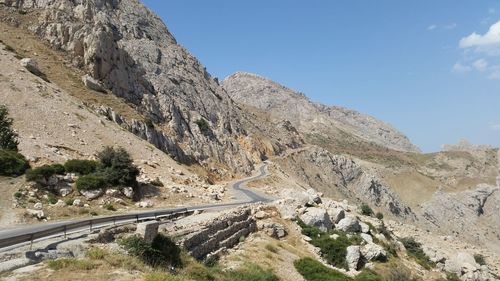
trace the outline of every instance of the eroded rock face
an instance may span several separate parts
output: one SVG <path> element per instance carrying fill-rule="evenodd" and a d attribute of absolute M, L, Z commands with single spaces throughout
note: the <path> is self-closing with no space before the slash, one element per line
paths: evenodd
<path fill-rule="evenodd" d="M 355 271 L 358 269 L 358 265 L 360 258 L 360 246 L 348 246 L 347 249 L 346 260 L 348 268 L 351 271 Z"/>
<path fill-rule="evenodd" d="M 273 115 L 279 118 L 288 120 L 301 131 L 307 133 L 323 133 L 341 129 L 365 140 L 396 150 L 416 152 L 420 150 L 408 140 L 409 139 L 391 126 L 372 117 L 355 111 L 340 107 L 331 107 L 311 102 L 304 94 L 292 90 L 275 82 L 255 74 L 238 72 L 224 79 L 222 85 L 236 101 L 268 111 Z"/>
<path fill-rule="evenodd" d="M 298 179 L 333 198 L 340 197 L 346 197 L 353 201 L 366 202 L 373 206 L 382 207 L 386 209 L 396 216 L 413 220 L 416 216 L 409 207 L 387 186 L 382 183 L 380 179 L 366 171 L 357 163 L 352 159 L 343 155 L 335 155 L 324 149 L 319 147 L 312 147 L 293 154 L 284 159 L 277 159 L 281 167 L 289 174 L 297 175 Z"/>
<path fill-rule="evenodd" d="M 319 208 L 313 207 L 311 208 L 307 208 L 304 213 L 300 215 L 300 219 L 307 225 L 316 227 L 323 231 L 327 231 L 331 229 L 333 225 L 333 224 L 326 210 L 322 208 Z"/>
<path fill-rule="evenodd" d="M 147 118 L 148 122 L 137 120 L 125 120 L 129 130 L 153 143 L 179 161 L 196 162 L 205 165 L 212 163 L 222 163 L 231 171 L 248 172 L 253 170 L 253 164 L 260 160 L 259 143 L 250 137 L 241 125 L 242 113 L 218 83 L 192 55 L 177 43 L 161 20 L 137 0 L 107 1 L 96 1 L 84 0 L 80 1 L 60 0 L 44 1 L 24 0 L 18 1 L 4 0 L 5 6 L 30 12 L 35 11 L 40 15 L 37 19 L 29 23 L 27 27 L 56 49 L 64 50 L 73 64 L 82 69 L 88 74 L 86 85 L 95 90 L 107 90 L 124 99 Z M 199 120 L 205 120 L 206 126 L 199 125 Z"/>

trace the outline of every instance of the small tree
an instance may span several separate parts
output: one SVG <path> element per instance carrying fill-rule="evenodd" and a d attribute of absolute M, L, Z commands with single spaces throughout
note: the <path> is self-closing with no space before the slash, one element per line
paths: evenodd
<path fill-rule="evenodd" d="M 8 117 L 8 110 L 6 106 L 0 104 L 0 149 L 10 150 L 17 151 L 19 142 L 18 141 L 18 134 L 12 129 L 13 119 Z"/>
<path fill-rule="evenodd" d="M 361 212 L 361 214 L 367 216 L 371 216 L 373 214 L 373 210 L 370 207 L 370 206 L 365 203 L 364 203 L 360 206 Z"/>
<path fill-rule="evenodd" d="M 98 170 L 97 174 L 101 175 L 109 184 L 114 186 L 119 185 L 125 185 L 134 187 L 137 186 L 137 182 L 136 178 L 139 174 L 139 170 L 137 168 L 134 164 L 129 154 L 125 149 L 121 148 L 105 147 L 104 150 L 98 153 L 98 158 L 100 162 L 101 166 Z"/>

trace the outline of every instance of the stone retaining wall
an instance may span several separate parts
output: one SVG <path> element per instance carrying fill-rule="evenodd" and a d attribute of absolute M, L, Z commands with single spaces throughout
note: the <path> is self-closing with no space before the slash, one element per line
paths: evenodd
<path fill-rule="evenodd" d="M 220 250 L 224 248 L 230 248 L 239 243 L 241 236 L 245 237 L 251 233 L 257 231 L 257 226 L 255 221 L 251 215 L 250 209 L 244 209 L 217 219 L 200 230 L 195 233 L 189 235 L 183 240 L 182 244 L 192 256 L 198 259 L 203 259 L 209 254 Z"/>

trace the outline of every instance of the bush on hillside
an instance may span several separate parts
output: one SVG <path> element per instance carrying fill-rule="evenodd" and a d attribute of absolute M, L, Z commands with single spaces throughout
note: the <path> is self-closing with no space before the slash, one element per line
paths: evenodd
<path fill-rule="evenodd" d="M 239 268 L 232 270 L 228 270 L 221 279 L 221 281 L 232 281 L 236 280 L 241 281 L 279 281 L 279 279 L 270 269 L 266 270 L 254 264 L 247 264 Z"/>
<path fill-rule="evenodd" d="M 90 160 L 82 160 L 74 159 L 66 162 L 64 165 L 66 172 L 71 173 L 76 173 L 82 175 L 87 175 L 92 173 L 96 171 L 98 164 L 96 161 Z"/>
<path fill-rule="evenodd" d="M 299 273 L 303 276 L 305 280 L 310 281 L 349 281 L 353 280 L 353 279 L 336 270 L 329 268 L 325 266 L 321 263 L 311 258 L 302 258 L 294 262 L 294 266 Z"/>
<path fill-rule="evenodd" d="M 139 174 L 139 171 L 133 162 L 129 154 L 125 149 L 121 148 L 105 147 L 104 150 L 98 153 L 98 158 L 100 162 L 100 166 L 95 174 L 97 174 L 105 179 L 110 185 L 117 186 L 121 185 L 124 186 L 128 186 L 137 187 L 137 182 L 136 178 Z"/>
<path fill-rule="evenodd" d="M 0 149 L 0 176 L 18 176 L 23 174 L 29 167 L 28 163 L 24 156 L 17 152 L 16 151 Z"/>
<path fill-rule="evenodd" d="M 32 169 L 28 170 L 26 173 L 26 179 L 29 181 L 37 181 L 47 180 L 52 176 L 57 174 L 58 175 L 64 174 L 65 170 L 63 166 L 59 164 L 56 164 L 52 165 L 45 165 Z"/>
<path fill-rule="evenodd" d="M 147 243 L 143 238 L 136 236 L 131 236 L 120 241 L 120 243 L 128 253 L 139 258 L 145 263 L 153 267 L 161 267 L 163 268 L 171 266 L 181 266 L 180 248 L 167 237 L 161 234 L 158 234 L 151 244 Z"/>
<path fill-rule="evenodd" d="M 417 262 L 418 263 L 426 269 L 430 269 L 434 267 L 435 265 L 424 252 L 422 248 L 420 243 L 419 243 L 412 237 L 401 238 L 400 240 L 406 249 L 409 255 L 413 257 Z"/>
<path fill-rule="evenodd" d="M 0 104 L 0 149 L 8 150 L 17 151 L 19 142 L 18 139 L 18 134 L 12 129 L 13 119 L 8 117 L 8 110 L 6 106 Z"/>
<path fill-rule="evenodd" d="M 78 191 L 85 190 L 90 190 L 102 188 L 106 187 L 107 183 L 105 179 L 102 177 L 95 175 L 85 175 L 80 177 L 79 177 L 76 182 L 76 187 Z"/>
<path fill-rule="evenodd" d="M 361 213 L 362 215 L 369 216 L 373 215 L 374 212 L 373 211 L 370 207 L 370 206 L 365 203 L 362 203 L 360 207 Z"/>

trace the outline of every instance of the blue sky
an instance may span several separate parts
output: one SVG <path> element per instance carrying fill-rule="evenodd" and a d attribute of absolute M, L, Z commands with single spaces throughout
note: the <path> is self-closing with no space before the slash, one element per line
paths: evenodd
<path fill-rule="evenodd" d="M 411 141 L 427 152 L 438 151 L 443 143 L 456 143 L 461 137 L 477 144 L 491 144 L 500 147 L 500 22 L 500 2 L 488 0 L 427 0 L 411 1 L 389 0 L 371 1 L 349 0 L 335 1 L 261 0 L 245 1 L 223 0 L 202 1 L 198 0 L 175 0 L 161 1 L 145 0 L 144 3 L 161 17 L 180 44 L 184 46 L 204 64 L 212 75 L 221 79 L 239 70 L 257 73 L 304 93 L 315 101 L 330 105 L 340 105 L 367 113 L 393 125 L 408 136 Z"/>

